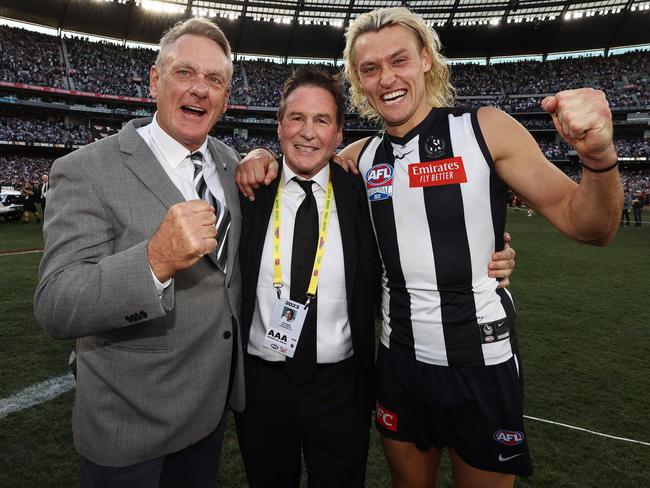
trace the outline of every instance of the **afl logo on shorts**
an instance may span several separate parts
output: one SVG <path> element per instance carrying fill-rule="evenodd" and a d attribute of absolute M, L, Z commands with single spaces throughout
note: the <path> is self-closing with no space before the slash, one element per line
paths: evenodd
<path fill-rule="evenodd" d="M 371 202 L 388 199 L 392 196 L 393 176 L 393 168 L 389 164 L 383 163 L 374 166 L 369 169 L 366 174 L 366 182 L 368 198 Z"/>
<path fill-rule="evenodd" d="M 500 429 L 494 433 L 494 440 L 501 444 L 508 446 L 514 446 L 522 443 L 524 439 L 524 433 L 517 431 L 512 431 Z"/>

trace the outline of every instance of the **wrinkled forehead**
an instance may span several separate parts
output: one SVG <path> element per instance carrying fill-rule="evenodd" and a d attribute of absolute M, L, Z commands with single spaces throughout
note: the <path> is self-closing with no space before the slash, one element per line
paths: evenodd
<path fill-rule="evenodd" d="M 218 73 L 225 72 L 230 80 L 233 72 L 233 64 L 231 59 L 216 41 L 207 37 L 190 34 L 185 34 L 166 46 L 161 53 L 162 64 L 164 67 L 181 66 L 192 68 L 198 71 L 209 73 Z"/>

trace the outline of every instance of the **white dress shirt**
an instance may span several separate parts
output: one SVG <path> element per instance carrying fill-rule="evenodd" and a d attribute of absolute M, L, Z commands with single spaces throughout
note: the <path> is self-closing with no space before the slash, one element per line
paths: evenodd
<path fill-rule="evenodd" d="M 157 111 L 151 123 L 135 129 L 149 147 L 171 180 L 184 197 L 186 201 L 199 199 L 193 180 L 194 176 L 194 165 L 189 157 L 191 152 L 162 129 L 157 122 Z M 206 184 L 214 196 L 225 203 L 225 195 L 216 170 L 216 166 L 208 147 L 207 138 L 198 149 L 203 155 L 203 173 Z M 163 291 L 171 283 L 171 279 L 162 284 L 152 272 L 152 276 L 159 294 L 162 295 Z"/>
<path fill-rule="evenodd" d="M 317 363 L 335 363 L 351 357 L 353 352 L 349 320 L 348 316 L 342 242 L 335 199 L 332 203 L 329 229 L 326 241 L 317 292 Z M 273 283 L 273 258 L 272 254 L 273 232 L 273 219 L 271 218 L 268 225 L 262 254 L 257 285 L 255 310 L 253 315 L 248 348 L 249 353 L 269 361 L 282 361 L 286 358 L 277 352 L 267 349 L 262 346 L 267 329 L 270 325 L 271 313 L 278 298 Z M 282 298 L 290 298 L 291 259 L 295 219 L 297 210 L 305 197 L 305 192 L 292 178 L 297 176 L 284 162 L 281 178 L 281 229 L 280 233 L 282 276 L 283 283 Z M 328 164 L 312 179 L 316 184 L 312 186 L 320 220 L 323 211 L 330 172 Z"/>

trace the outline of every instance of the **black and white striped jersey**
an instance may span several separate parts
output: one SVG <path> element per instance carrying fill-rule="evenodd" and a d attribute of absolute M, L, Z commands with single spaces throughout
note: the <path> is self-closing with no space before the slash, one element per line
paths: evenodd
<path fill-rule="evenodd" d="M 359 169 L 364 177 L 373 224 L 383 262 L 382 328 L 381 341 L 385 346 L 408 354 L 425 363 L 463 367 L 498 364 L 510 359 L 515 348 L 514 322 L 516 313 L 509 292 L 497 288 L 497 281 L 486 274 L 492 252 L 502 249 L 506 214 L 505 195 L 506 188 L 494 171 L 494 165 L 478 125 L 476 110 L 463 112 L 449 108 L 432 109 L 424 121 L 402 138 L 383 133 L 369 139 L 359 157 Z"/>

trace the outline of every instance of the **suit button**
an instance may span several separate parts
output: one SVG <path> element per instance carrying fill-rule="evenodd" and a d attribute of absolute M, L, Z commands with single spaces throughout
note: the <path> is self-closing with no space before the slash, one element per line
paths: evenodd
<path fill-rule="evenodd" d="M 132 322 L 133 320 L 132 316 L 125 316 L 125 320 L 128 322 Z"/>
<path fill-rule="evenodd" d="M 141 319 L 146 319 L 147 317 L 147 313 L 144 311 L 140 311 L 140 315 Z"/>
<path fill-rule="evenodd" d="M 232 335 L 230 331 L 225 331 L 223 334 L 224 339 L 229 339 L 231 336 Z"/>

